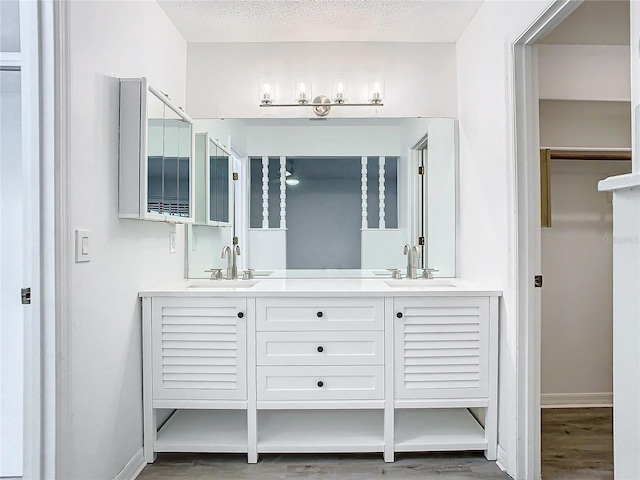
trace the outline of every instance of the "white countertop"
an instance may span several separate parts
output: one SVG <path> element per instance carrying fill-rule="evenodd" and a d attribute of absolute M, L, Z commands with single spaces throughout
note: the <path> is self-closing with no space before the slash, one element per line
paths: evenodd
<path fill-rule="evenodd" d="M 352 296 L 356 294 L 360 296 L 422 295 L 445 296 L 502 296 L 502 291 L 484 288 L 466 280 L 442 278 L 430 280 L 423 279 L 409 280 L 393 280 L 389 278 L 257 278 L 253 280 L 186 280 L 172 284 L 144 290 L 140 292 L 140 297 L 165 296 L 194 296 L 201 297 L 239 295 L 249 297 L 278 296 L 316 296 L 320 295 L 343 296 Z"/>

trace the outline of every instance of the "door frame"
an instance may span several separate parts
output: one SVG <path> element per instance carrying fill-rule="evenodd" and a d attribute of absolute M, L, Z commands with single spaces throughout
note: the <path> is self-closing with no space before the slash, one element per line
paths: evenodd
<path fill-rule="evenodd" d="M 516 240 L 516 269 L 515 274 L 518 341 L 517 350 L 517 453 L 516 479 L 541 479 L 541 417 L 540 413 L 541 301 L 540 290 L 533 287 L 534 276 L 541 273 L 541 206 L 540 201 L 538 75 L 537 53 L 533 45 L 557 26 L 581 4 L 583 0 L 555 0 L 512 45 L 511 56 L 511 85 L 514 102 L 512 135 L 515 152 L 515 205 L 514 232 Z"/>

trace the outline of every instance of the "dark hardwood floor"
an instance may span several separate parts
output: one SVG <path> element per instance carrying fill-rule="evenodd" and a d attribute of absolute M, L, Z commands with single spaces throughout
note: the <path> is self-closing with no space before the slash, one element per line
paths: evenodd
<path fill-rule="evenodd" d="M 333 480 L 431 480 L 481 480 L 490 479 L 509 480 L 509 476 L 499 470 L 494 462 L 486 461 L 481 453 L 433 453 L 425 454 L 397 455 L 395 463 L 385 463 L 380 455 L 261 455 L 259 463 L 254 465 L 246 464 L 246 455 L 196 454 L 160 454 L 154 464 L 146 467 L 137 479 L 230 480 L 314 479 Z M 608 408 L 589 409 L 546 409 L 542 411 L 542 468 L 543 480 L 613 480 L 612 409 Z"/>
<path fill-rule="evenodd" d="M 612 408 L 577 408 L 575 409 L 543 409 L 542 414 L 542 474 L 543 480 L 613 480 L 613 441 Z"/>

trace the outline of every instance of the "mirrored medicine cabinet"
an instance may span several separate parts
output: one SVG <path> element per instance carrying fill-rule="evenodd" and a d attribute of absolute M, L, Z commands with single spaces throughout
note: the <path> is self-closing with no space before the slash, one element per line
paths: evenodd
<path fill-rule="evenodd" d="M 453 278 L 456 274 L 457 172 L 455 120 L 450 118 L 337 118 L 323 120 L 262 118 L 258 119 L 196 119 L 195 223 L 187 228 L 187 277 L 192 278 L 209 278 L 205 270 L 227 267 L 220 257 L 221 248 L 237 239 L 240 246 L 239 268 L 254 268 L 258 277 L 387 276 L 389 268 L 406 269 L 407 257 L 403 255 L 404 244 L 417 245 L 421 252 L 419 267 L 437 269 L 435 276 Z M 233 151 L 217 139 L 233 140 Z"/>
<path fill-rule="evenodd" d="M 189 223 L 194 221 L 194 190 L 193 186 L 194 172 L 194 136 L 193 121 L 165 95 L 148 84 L 146 78 L 120 78 L 119 143 L 119 214 L 120 218 L 135 218 L 149 220 Z"/>

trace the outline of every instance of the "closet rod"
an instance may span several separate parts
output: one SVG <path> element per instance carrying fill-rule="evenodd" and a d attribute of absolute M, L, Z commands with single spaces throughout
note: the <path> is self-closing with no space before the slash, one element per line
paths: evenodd
<path fill-rule="evenodd" d="M 557 159 L 566 160 L 596 160 L 619 161 L 627 161 L 631 160 L 631 153 L 624 152 L 612 153 L 581 152 L 573 152 L 551 151 L 549 158 L 553 160 Z"/>

